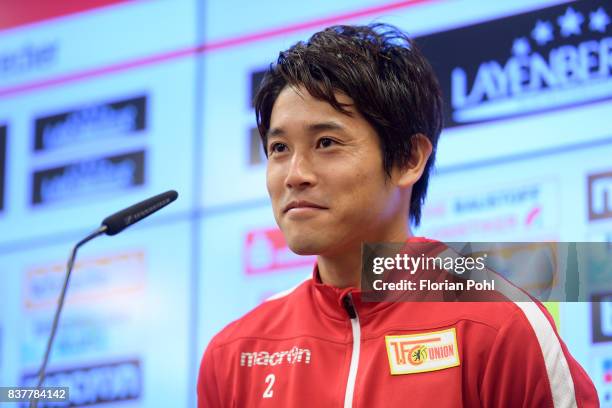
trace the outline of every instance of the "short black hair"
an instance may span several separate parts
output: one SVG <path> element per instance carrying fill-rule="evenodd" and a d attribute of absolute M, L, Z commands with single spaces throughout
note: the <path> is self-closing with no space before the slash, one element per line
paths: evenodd
<path fill-rule="evenodd" d="M 287 86 L 303 86 L 313 97 L 327 102 L 339 111 L 348 114 L 348 110 L 336 98 L 335 93 L 343 93 L 354 101 L 355 108 L 377 132 L 381 145 L 384 170 L 389 177 L 392 167 L 404 168 L 410 160 L 412 136 L 422 134 L 428 138 L 434 148 L 427 162 L 422 177 L 413 185 L 409 216 L 414 225 L 419 225 L 422 205 L 426 195 L 429 177 L 435 158 L 436 147 L 443 124 L 442 100 L 440 87 L 432 68 L 415 44 L 405 33 L 391 25 L 378 23 L 364 26 L 336 25 L 316 33 L 306 42 L 299 42 L 280 54 L 276 62 L 270 65 L 255 96 L 254 103 L 258 128 L 265 152 L 272 108 L 280 92 Z"/>

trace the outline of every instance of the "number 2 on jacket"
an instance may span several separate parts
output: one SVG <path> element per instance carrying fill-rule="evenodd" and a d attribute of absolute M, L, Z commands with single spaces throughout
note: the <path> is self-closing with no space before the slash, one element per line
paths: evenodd
<path fill-rule="evenodd" d="M 266 376 L 265 382 L 267 385 L 267 387 L 263 394 L 263 398 L 270 398 L 273 396 L 273 392 L 272 387 L 275 381 L 275 375 L 273 374 L 268 374 L 270 375 Z"/>

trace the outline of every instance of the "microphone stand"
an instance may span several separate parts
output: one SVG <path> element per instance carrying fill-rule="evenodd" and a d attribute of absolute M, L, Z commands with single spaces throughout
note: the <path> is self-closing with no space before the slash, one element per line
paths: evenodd
<path fill-rule="evenodd" d="M 173 190 L 169 190 L 131 206 L 108 217 L 102 221 L 102 225 L 76 244 L 73 248 L 67 266 L 66 275 L 56 310 L 42 365 L 39 372 L 37 390 L 40 396 L 40 389 L 44 383 L 46 370 L 52 347 L 58 326 L 60 315 L 64 304 L 65 296 L 76 256 L 79 248 L 86 243 L 102 234 L 115 235 L 131 225 L 145 218 L 159 210 L 175 200 L 178 196 L 177 192 Z M 39 398 L 35 398 L 30 401 L 30 408 L 37 408 L 39 400 Z"/>
<path fill-rule="evenodd" d="M 37 388 L 38 392 L 43 385 L 45 378 L 46 370 L 52 347 L 58 326 L 60 315 L 63 308 L 66 293 L 69 281 L 71 275 L 78 249 L 83 245 L 93 239 L 106 232 L 108 227 L 106 225 L 102 225 L 80 241 L 73 247 L 67 266 L 66 274 L 51 328 L 51 332 L 48 341 L 43 361 L 39 373 Z M 37 397 L 30 402 L 30 408 L 37 408 L 39 399 Z"/>

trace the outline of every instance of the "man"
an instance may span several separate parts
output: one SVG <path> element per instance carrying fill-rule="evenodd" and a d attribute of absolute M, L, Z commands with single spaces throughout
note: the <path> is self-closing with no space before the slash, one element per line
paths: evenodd
<path fill-rule="evenodd" d="M 363 242 L 428 242 L 411 234 L 409 220 L 418 225 L 442 122 L 440 89 L 431 68 L 412 41 L 393 26 L 333 26 L 282 53 L 265 76 L 255 102 L 259 130 L 267 157 L 267 186 L 276 220 L 290 248 L 297 253 L 318 255 L 313 277 L 287 293 L 275 296 L 224 329 L 210 343 L 203 357 L 198 384 L 199 407 L 261 406 L 278 407 L 403 407 L 598 407 L 597 396 L 592 383 L 559 338 L 549 315 L 540 304 L 490 303 L 363 302 L 360 290 L 361 248 Z M 435 344 L 445 345 L 434 353 Z"/>

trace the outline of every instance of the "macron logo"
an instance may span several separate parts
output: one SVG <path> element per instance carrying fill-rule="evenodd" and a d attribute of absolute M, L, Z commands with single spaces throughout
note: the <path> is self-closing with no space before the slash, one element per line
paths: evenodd
<path fill-rule="evenodd" d="M 302 349 L 295 346 L 292 349 L 285 351 L 270 353 L 266 351 L 252 352 L 241 352 L 240 359 L 240 366 L 245 366 L 250 367 L 259 365 L 264 366 L 269 366 L 279 365 L 284 363 L 291 364 L 301 363 L 310 364 L 311 356 L 311 351 L 308 349 Z"/>

